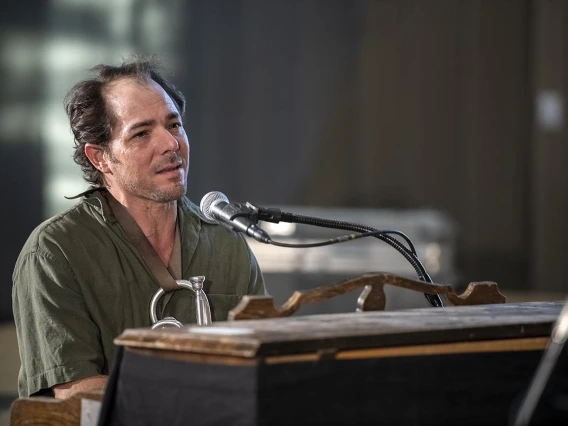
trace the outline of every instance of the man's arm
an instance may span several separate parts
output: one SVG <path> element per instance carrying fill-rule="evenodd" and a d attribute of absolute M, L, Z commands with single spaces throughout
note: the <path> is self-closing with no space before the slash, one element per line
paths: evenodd
<path fill-rule="evenodd" d="M 72 271 L 62 255 L 54 247 L 48 249 L 23 251 L 19 258 L 14 271 L 13 306 L 21 363 L 19 382 L 19 395 L 24 398 L 65 383 L 69 383 L 81 379 L 101 375 L 105 364 L 104 355 L 100 341 L 100 331 L 90 315 L 80 288 Z"/>
<path fill-rule="evenodd" d="M 108 380 L 108 376 L 103 375 L 94 376 L 65 383 L 59 385 L 53 386 L 53 390 L 55 398 L 62 399 L 68 398 L 74 394 L 81 391 L 104 390 L 106 386 Z"/>

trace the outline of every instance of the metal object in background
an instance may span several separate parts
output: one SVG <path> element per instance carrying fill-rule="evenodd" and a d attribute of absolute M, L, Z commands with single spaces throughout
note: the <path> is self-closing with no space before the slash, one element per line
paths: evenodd
<path fill-rule="evenodd" d="M 568 299 L 558 318 L 552 333 L 550 341 L 519 408 L 511 424 L 516 426 L 563 424 L 568 424 L 568 352 L 567 348 L 568 334 Z"/>
<path fill-rule="evenodd" d="M 279 303 L 285 302 L 295 290 L 302 290 L 332 283 L 367 272 L 387 272 L 414 279 L 416 274 L 404 257 L 391 247 L 375 238 L 366 239 L 318 248 L 304 249 L 287 249 L 261 244 L 249 238 L 249 244 L 257 259 L 264 276 L 268 293 Z M 433 210 L 342 209 L 338 208 L 310 208 L 285 206 L 281 210 L 298 214 L 352 222 L 381 229 L 399 229 L 408 235 L 414 243 L 419 257 L 435 282 L 447 284 L 453 282 L 457 276 L 454 263 L 456 230 L 453 221 L 441 212 Z M 347 232 L 287 223 L 262 223 L 262 227 L 274 240 L 291 243 L 306 243 L 327 239 Z M 298 314 L 318 314 L 354 311 L 359 292 L 353 292 L 300 310 Z M 387 309 L 413 308 L 429 306 L 423 296 L 412 292 L 387 286 Z"/>
<path fill-rule="evenodd" d="M 203 283 L 205 280 L 205 276 L 198 276 L 194 277 L 190 277 L 189 281 L 185 280 L 177 280 L 176 282 L 181 288 L 190 290 L 195 293 L 196 307 L 196 319 L 197 325 L 211 325 L 212 321 L 210 307 L 207 296 L 203 290 Z M 184 325 L 173 317 L 167 317 L 161 320 L 158 320 L 157 315 L 157 305 L 160 298 L 165 294 L 164 290 L 161 287 L 152 298 L 150 308 L 150 315 L 152 323 L 152 329 L 167 327 L 175 327 L 180 328 Z"/>

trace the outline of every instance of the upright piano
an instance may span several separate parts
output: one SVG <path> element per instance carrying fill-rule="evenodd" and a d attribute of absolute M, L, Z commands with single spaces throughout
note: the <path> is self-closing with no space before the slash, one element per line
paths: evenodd
<path fill-rule="evenodd" d="M 503 304 L 303 316 L 273 319 L 219 322 L 207 327 L 189 326 L 179 329 L 127 329 L 115 340 L 121 350 L 108 386 L 100 424 L 143 425 L 391 425 L 506 425 L 528 386 L 548 343 L 552 328 L 563 306 L 563 302 L 532 302 L 516 304 Z"/>

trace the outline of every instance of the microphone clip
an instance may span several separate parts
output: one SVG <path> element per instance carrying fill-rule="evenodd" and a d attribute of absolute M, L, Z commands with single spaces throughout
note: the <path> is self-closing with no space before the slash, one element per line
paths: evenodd
<path fill-rule="evenodd" d="M 246 207 L 248 210 L 250 219 L 257 223 L 259 220 L 267 222 L 278 223 L 282 220 L 282 213 L 280 209 L 274 208 L 269 208 L 257 206 L 249 202 L 246 202 Z"/>

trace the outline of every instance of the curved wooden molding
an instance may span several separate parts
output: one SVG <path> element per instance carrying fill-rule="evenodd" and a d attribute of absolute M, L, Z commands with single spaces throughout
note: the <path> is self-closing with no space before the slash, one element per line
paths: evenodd
<path fill-rule="evenodd" d="M 254 296 L 246 295 L 236 307 L 229 312 L 228 320 L 256 319 L 286 317 L 291 315 L 304 305 L 335 297 L 352 291 L 362 287 L 364 288 L 357 302 L 357 312 L 384 310 L 386 302 L 384 286 L 390 285 L 428 294 L 445 296 L 452 305 L 469 305 L 505 303 L 505 296 L 499 292 L 497 284 L 493 282 L 471 282 L 462 294 L 456 295 L 451 286 L 412 280 L 387 273 L 367 273 L 360 276 L 342 281 L 338 283 L 301 291 L 295 291 L 289 299 L 280 307 L 276 307 L 272 296 Z"/>

